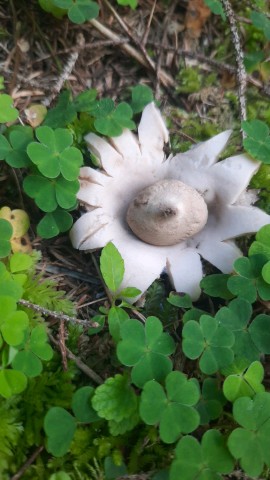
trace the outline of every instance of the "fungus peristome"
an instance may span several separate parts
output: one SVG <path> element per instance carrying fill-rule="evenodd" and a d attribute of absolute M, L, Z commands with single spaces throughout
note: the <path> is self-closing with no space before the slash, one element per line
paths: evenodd
<path fill-rule="evenodd" d="M 138 129 L 138 137 L 128 130 L 124 130 L 121 136 L 106 140 L 92 133 L 86 135 L 86 141 L 100 163 L 100 168 L 82 167 L 80 177 L 81 187 L 77 195 L 78 199 L 87 210 L 74 225 L 70 235 L 74 247 L 84 250 L 92 250 L 104 247 L 110 241 L 114 243 L 125 261 L 125 274 L 121 287 L 134 286 L 144 292 L 165 268 L 176 291 L 189 293 L 194 300 L 200 296 L 200 281 L 203 276 L 201 256 L 225 273 L 232 272 L 234 262 L 242 253 L 234 241 L 236 237 L 255 232 L 264 225 L 270 223 L 270 216 L 258 208 L 251 205 L 255 197 L 247 194 L 246 188 L 261 164 L 243 154 L 217 161 L 229 138 L 232 131 L 225 131 L 185 152 L 166 159 L 163 149 L 164 143 L 168 141 L 168 131 L 158 109 L 151 103 L 145 107 Z M 146 194 L 147 202 L 141 209 L 140 203 Z M 144 216 L 137 216 L 138 205 Z M 162 229 L 156 227 L 163 223 Z M 161 221 L 155 222 L 157 216 Z"/>

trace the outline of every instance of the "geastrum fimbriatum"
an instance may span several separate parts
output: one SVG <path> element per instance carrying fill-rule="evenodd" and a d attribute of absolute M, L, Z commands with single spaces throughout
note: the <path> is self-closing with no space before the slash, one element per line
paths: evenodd
<path fill-rule="evenodd" d="M 201 256 L 225 273 L 232 272 L 234 260 L 242 254 L 232 238 L 256 231 L 264 225 L 270 223 L 270 215 L 251 205 L 255 198 L 245 190 L 260 164 L 243 154 L 217 161 L 229 138 L 231 131 L 225 131 L 183 153 L 166 158 L 163 150 L 164 142 L 168 142 L 168 131 L 158 109 L 151 103 L 145 107 L 138 129 L 138 137 L 127 129 L 119 136 L 106 140 L 92 133 L 85 136 L 90 150 L 99 160 L 101 168 L 82 167 L 80 174 L 80 189 L 77 197 L 87 210 L 74 225 L 71 231 L 71 239 L 74 247 L 84 250 L 103 248 L 110 240 L 117 248 L 125 261 L 125 275 L 121 288 L 132 285 L 144 292 L 165 268 L 176 291 L 189 293 L 193 299 L 197 299 L 200 293 L 199 283 L 203 276 Z"/>

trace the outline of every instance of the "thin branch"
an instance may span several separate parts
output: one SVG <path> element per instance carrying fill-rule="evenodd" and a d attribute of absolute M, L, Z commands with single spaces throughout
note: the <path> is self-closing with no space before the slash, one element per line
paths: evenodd
<path fill-rule="evenodd" d="M 66 353 L 68 358 L 74 361 L 78 368 L 86 375 L 93 380 L 96 384 L 100 385 L 100 384 L 104 383 L 104 381 L 99 375 L 83 362 L 80 358 L 75 355 L 66 347 Z M 49 335 L 50 340 L 60 351 L 60 347 L 59 344 L 55 338 L 50 334 Z"/>
<path fill-rule="evenodd" d="M 232 39 L 236 55 L 237 71 L 238 89 L 238 93 L 240 113 L 240 117 L 241 121 L 245 121 L 247 117 L 246 108 L 246 96 L 247 76 L 246 71 L 244 65 L 244 56 L 242 48 L 239 34 L 234 13 L 229 0 L 221 0 L 225 12 L 229 22 L 231 31 Z M 242 136 L 244 139 L 244 132 L 242 132 Z"/>
<path fill-rule="evenodd" d="M 43 307 L 39 305 L 34 304 L 26 300 L 22 299 L 21 299 L 17 302 L 21 305 L 30 309 L 38 312 L 45 316 L 48 316 L 56 319 L 60 321 L 69 322 L 69 323 L 82 325 L 83 326 L 92 327 L 96 328 L 100 325 L 96 322 L 92 322 L 87 320 L 78 319 L 74 317 L 71 317 L 61 312 L 53 311 L 50 310 Z"/>
<path fill-rule="evenodd" d="M 141 40 L 141 44 L 145 47 L 145 45 L 147 42 L 148 37 L 150 29 L 151 24 L 152 22 L 153 16 L 156 6 L 157 0 L 154 0 L 153 3 L 153 4 L 149 17 L 147 25 L 143 36 Z"/>
<path fill-rule="evenodd" d="M 41 452 L 42 452 L 44 448 L 43 444 L 42 446 L 39 446 L 29 458 L 22 466 L 15 475 L 12 476 L 10 480 L 18 480 L 23 476 L 26 471 L 32 464 L 36 459 Z"/>

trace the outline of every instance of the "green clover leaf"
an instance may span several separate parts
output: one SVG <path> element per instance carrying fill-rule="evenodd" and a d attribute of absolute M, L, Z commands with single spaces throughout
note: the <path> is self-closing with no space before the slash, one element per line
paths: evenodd
<path fill-rule="evenodd" d="M 265 14 L 261 12 L 251 11 L 250 17 L 252 22 L 255 27 L 263 31 L 264 34 L 267 39 L 270 40 L 270 21 Z"/>
<path fill-rule="evenodd" d="M 109 309 L 108 320 L 109 330 L 111 335 L 115 342 L 119 341 L 121 337 L 120 330 L 121 325 L 126 321 L 129 320 L 129 316 L 126 311 L 119 307 L 113 307 Z"/>
<path fill-rule="evenodd" d="M 131 89 L 132 94 L 131 107 L 133 111 L 134 114 L 141 113 L 144 108 L 147 104 L 151 103 L 154 99 L 153 94 L 151 88 L 145 85 L 137 85 Z"/>
<path fill-rule="evenodd" d="M 22 392 L 26 388 L 27 384 L 27 379 L 25 375 L 21 372 L 15 370 L 7 369 L 2 369 L 0 372 L 0 394 L 5 398 L 9 398 L 14 395 Z"/>
<path fill-rule="evenodd" d="M 137 0 L 117 0 L 117 3 L 120 5 L 125 6 L 129 6 L 133 9 L 137 8 L 138 2 Z"/>
<path fill-rule="evenodd" d="M 234 356 L 232 348 L 234 341 L 234 335 L 229 329 L 219 324 L 217 320 L 207 315 L 202 315 L 199 321 L 189 320 L 184 326 L 182 334 L 183 336 L 182 348 L 186 356 L 191 359 L 195 359 L 200 358 L 199 365 L 202 372 L 210 375 L 216 372 L 221 368 L 228 366 L 233 360 Z"/>
<path fill-rule="evenodd" d="M 261 353 L 266 354 L 270 354 L 270 319 L 269 315 L 263 314 L 259 314 L 261 315 L 256 316 L 250 325 L 248 330 L 253 342 Z"/>
<path fill-rule="evenodd" d="M 132 381 L 136 386 L 141 387 L 149 380 L 154 379 L 161 382 L 172 369 L 172 364 L 168 356 L 174 352 L 175 346 L 173 339 L 169 334 L 163 332 L 163 327 L 158 318 L 152 316 L 146 319 L 145 325 L 136 320 L 129 319 L 120 326 L 120 334 L 122 339 L 117 346 L 117 356 L 121 363 L 127 366 L 133 366 L 131 377 Z"/>
<path fill-rule="evenodd" d="M 97 3 L 90 0 L 54 0 L 55 5 L 60 8 L 67 9 L 69 18 L 73 23 L 80 24 L 84 23 L 86 21 L 97 17 L 99 12 L 99 6 Z"/>
<path fill-rule="evenodd" d="M 60 176 L 55 179 L 49 179 L 39 175 L 28 175 L 23 182 L 23 188 L 29 197 L 33 198 L 40 209 L 45 212 L 52 212 L 56 209 L 58 205 L 64 209 L 73 208 L 76 204 L 76 194 L 79 189 L 79 180 L 69 181 Z"/>
<path fill-rule="evenodd" d="M 214 14 L 219 15 L 221 16 L 224 21 L 226 18 L 226 16 L 224 12 L 222 4 L 220 1 L 221 0 L 205 0 L 205 3 L 210 9 Z"/>
<path fill-rule="evenodd" d="M 44 420 L 44 429 L 47 436 L 48 436 L 47 447 L 48 452 L 52 453 L 56 457 L 60 457 L 66 454 L 69 448 L 74 436 L 76 428 L 76 421 L 74 417 L 62 407 L 52 407 L 47 413 Z"/>
<path fill-rule="evenodd" d="M 237 295 L 245 299 L 251 303 L 255 302 L 257 298 L 257 292 L 263 300 L 270 300 L 270 286 L 262 277 L 262 269 L 268 260 L 264 255 L 258 254 L 248 257 L 239 257 L 234 263 L 234 269 L 237 274 L 230 277 L 228 281 L 228 289 L 235 295 Z"/>
<path fill-rule="evenodd" d="M 246 396 L 253 397 L 256 393 L 261 392 L 265 390 L 262 383 L 264 376 L 264 370 L 262 364 L 258 361 L 254 361 L 256 362 L 251 363 L 248 368 L 242 367 L 240 363 L 239 368 L 236 362 L 233 366 L 228 369 L 231 373 L 225 380 L 223 386 L 223 392 L 225 396 L 229 401 L 234 402 L 238 398 Z"/>
<path fill-rule="evenodd" d="M 270 468 L 270 394 L 267 392 L 256 393 L 254 398 L 243 397 L 239 398 L 234 402 L 233 409 L 233 416 L 242 428 L 235 429 L 230 435 L 228 441 L 228 446 L 231 453 L 236 459 L 240 461 L 241 468 L 245 471 L 248 476 L 255 477 L 259 477 L 263 470 L 265 464 Z"/>
<path fill-rule="evenodd" d="M 27 145 L 33 140 L 33 132 L 31 127 L 21 126 L 15 126 L 11 131 L 9 135 L 9 141 L 2 135 L 0 135 L 0 160 L 5 159 L 6 163 L 15 168 L 20 168 L 27 167 L 32 164 L 26 152 Z"/>
<path fill-rule="evenodd" d="M 244 147 L 251 156 L 267 164 L 270 164 L 270 142 L 269 129 L 267 125 L 263 122 L 259 120 L 243 121 L 242 124 L 242 128 L 247 135 L 243 142 Z"/>
<path fill-rule="evenodd" d="M 15 300 L 11 297 L 7 296 L 3 296 L 1 291 L 0 302 L 0 328 L 2 335 L 4 339 L 9 345 L 14 346 L 19 345 L 23 341 L 25 333 L 29 323 L 29 319 L 26 313 L 22 311 L 17 311 L 17 305 Z"/>
<path fill-rule="evenodd" d="M 197 439 L 191 436 L 185 436 L 179 441 L 176 447 L 175 454 L 176 458 L 172 463 L 170 470 L 170 480 L 222 480 L 222 474 L 227 474 L 231 473 L 234 467 L 234 461 L 226 446 L 225 438 L 216 430 L 208 430 L 203 436 L 200 444 Z"/>
<path fill-rule="evenodd" d="M 17 109 L 13 107 L 13 101 L 11 97 L 9 95 L 5 94 L 0 94 L 0 123 L 4 123 L 11 122 L 15 121 L 18 117 L 19 113 Z"/>
<path fill-rule="evenodd" d="M 232 348 L 235 354 L 236 358 L 245 358 L 251 361 L 259 359 L 260 353 L 252 337 L 251 331 L 248 327 L 252 313 L 252 306 L 248 301 L 240 297 L 231 301 L 228 305 L 228 307 L 222 307 L 217 313 L 215 317 L 219 323 L 233 332 L 235 338 L 235 342 Z"/>
<path fill-rule="evenodd" d="M 42 363 L 39 358 L 35 355 L 29 350 L 22 350 L 17 353 L 12 362 L 12 368 L 24 373 L 27 377 L 32 378 L 33 378 L 40 375 L 42 371 L 43 367 L 42 368 Z"/>
<path fill-rule="evenodd" d="M 4 258 L 8 256 L 10 254 L 11 250 L 11 243 L 10 243 L 13 232 L 13 229 L 11 225 L 7 220 L 0 218 L 0 229 L 1 233 L 0 242 L 0 258 Z"/>
<path fill-rule="evenodd" d="M 23 290 L 22 287 L 19 282 L 16 281 L 16 278 L 12 277 L 12 276 L 7 270 L 5 266 L 1 261 L 0 264 L 0 288 L 1 296 L 8 296 L 17 301 L 21 298 L 23 294 Z"/>
<path fill-rule="evenodd" d="M 47 214 L 42 218 L 37 227 L 37 231 L 39 235 L 43 238 L 51 238 L 57 235 L 70 229 L 73 221 L 72 216 L 67 212 L 59 208 L 52 212 Z"/>
<path fill-rule="evenodd" d="M 268 259 L 266 260 L 270 260 L 270 225 L 265 225 L 258 231 L 256 235 L 256 239 L 251 245 L 249 251 L 249 256 L 251 255 L 262 254 Z"/>
<path fill-rule="evenodd" d="M 200 422 L 200 417 L 194 406 L 199 401 L 200 393 L 198 386 L 193 380 L 188 380 L 186 376 L 182 373 L 177 371 L 173 371 L 167 375 L 165 382 L 166 393 L 161 385 L 154 380 L 149 381 L 144 385 L 141 397 L 140 410 L 140 415 L 143 421 L 148 425 L 154 425 L 159 423 L 160 437 L 165 443 L 172 443 L 176 441 L 182 433 L 189 433 L 195 430 L 198 426 Z"/>
<path fill-rule="evenodd" d="M 79 167 L 82 165 L 83 161 L 81 152 L 76 148 L 71 146 L 73 139 L 71 133 L 66 129 L 58 128 L 54 130 L 47 126 L 43 126 L 36 129 L 36 136 L 40 143 L 36 142 L 30 143 L 27 148 L 27 152 L 31 160 L 37 167 L 40 172 L 46 177 L 51 178 L 55 178 L 62 174 L 65 179 L 71 181 L 76 180 L 79 174 Z"/>
<path fill-rule="evenodd" d="M 49 110 L 43 123 L 43 125 L 53 128 L 57 128 L 61 127 L 62 128 L 66 126 L 75 120 L 77 113 L 75 106 L 72 101 L 71 95 L 70 91 L 64 90 L 66 91 L 61 92 L 58 98 L 57 103 L 55 107 Z"/>
<path fill-rule="evenodd" d="M 122 132 L 124 128 L 133 129 L 135 128 L 135 123 L 131 119 L 133 115 L 133 112 L 130 106 L 126 103 L 122 102 L 115 108 L 114 103 L 111 99 L 103 99 L 98 102 L 93 110 L 92 114 L 95 118 L 94 125 L 97 131 L 102 134 L 111 137 L 115 136 L 119 136 Z"/>
<path fill-rule="evenodd" d="M 113 435 L 121 434 L 133 428 L 137 424 L 139 419 L 138 414 L 138 401 L 134 391 L 130 385 L 127 375 L 122 375 L 118 374 L 113 377 L 108 378 L 103 385 L 97 387 L 92 398 L 92 405 L 100 417 L 104 418 L 108 421 L 110 432 Z"/>
<path fill-rule="evenodd" d="M 84 386 L 86 387 L 82 387 L 75 392 L 72 397 L 72 409 L 76 418 L 79 422 L 88 423 L 100 420 L 100 418 L 92 407 L 91 404 L 91 400 L 94 394 L 95 390 L 94 388 L 89 386 Z"/>
<path fill-rule="evenodd" d="M 200 401 L 196 407 L 200 415 L 200 424 L 204 425 L 208 424 L 211 420 L 214 420 L 220 417 L 222 413 L 224 404 L 227 402 L 222 392 L 219 387 L 217 380 L 213 378 L 206 378 L 203 383 L 202 388 L 202 393 Z"/>
<path fill-rule="evenodd" d="M 228 279 L 230 278 L 230 274 L 214 274 L 210 275 L 207 275 L 201 280 L 200 285 L 202 289 L 206 294 L 211 296 L 214 297 L 219 297 L 225 299 L 229 299 L 233 298 L 233 295 L 229 290 L 227 286 Z"/>

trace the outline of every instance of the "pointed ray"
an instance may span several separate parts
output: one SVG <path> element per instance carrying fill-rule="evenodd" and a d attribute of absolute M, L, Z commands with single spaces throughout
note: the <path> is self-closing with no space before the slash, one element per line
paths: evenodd
<path fill-rule="evenodd" d="M 138 129 L 139 142 L 142 154 L 145 160 L 155 165 L 164 161 L 165 155 L 163 151 L 164 143 L 169 141 L 169 136 L 167 128 L 163 120 L 159 110 L 155 106 L 153 102 L 147 105 L 143 111 L 141 120 Z"/>
<path fill-rule="evenodd" d="M 81 185 L 89 182 L 90 183 L 94 183 L 100 185 L 104 185 L 108 182 L 109 178 L 109 177 L 100 171 L 96 169 L 87 166 L 80 168 L 80 173 L 79 178 Z"/>
<path fill-rule="evenodd" d="M 141 158 L 141 152 L 139 146 L 138 141 L 135 135 L 131 131 L 126 129 L 120 136 L 111 138 L 110 142 L 113 146 L 123 157 L 125 163 L 130 162 L 131 165 L 137 163 Z"/>
<path fill-rule="evenodd" d="M 197 300 L 200 295 L 201 290 L 199 284 L 203 276 L 201 260 L 199 255 L 194 249 L 186 248 L 188 249 L 176 251 L 178 250 L 171 251 L 168 255 L 166 269 L 173 285 L 178 292 L 184 292 L 189 294 L 193 300 Z"/>
<path fill-rule="evenodd" d="M 248 185 L 255 172 L 259 169 L 260 163 L 251 159 L 245 155 L 238 155 L 226 159 L 214 165 L 210 170 L 210 172 L 213 176 L 216 193 L 222 200 L 222 201 L 230 204 L 235 203 L 238 198 Z"/>
<path fill-rule="evenodd" d="M 80 219 L 76 221 L 72 228 L 70 232 L 70 237 L 73 247 L 78 249 L 85 250 L 91 250 L 104 247 L 112 239 L 113 231 L 114 227 L 110 223 L 110 218 L 103 214 L 102 209 L 97 209 L 90 212 L 85 213 Z"/>
<path fill-rule="evenodd" d="M 208 241 L 201 242 L 197 249 L 204 259 L 208 261 L 213 265 L 224 273 L 228 273 L 232 272 L 233 268 L 233 264 L 236 259 L 242 255 L 241 251 L 234 242 L 228 242 L 213 241 L 212 242 L 210 238 Z"/>
<path fill-rule="evenodd" d="M 258 208 L 254 207 L 238 206 L 225 206 L 219 210 L 218 218 L 213 221 L 210 215 L 209 223 L 202 232 L 201 239 L 205 236 L 205 240 L 208 238 L 214 238 L 220 240 L 228 240 L 243 235 L 257 232 L 261 227 L 267 224 L 270 224 L 270 216 Z"/>
<path fill-rule="evenodd" d="M 97 156 L 104 170 L 111 176 L 117 176 L 122 167 L 124 161 L 122 156 L 106 141 L 102 138 L 98 136 L 93 133 L 89 133 L 89 134 L 85 136 L 85 140 L 93 154 Z"/>
<path fill-rule="evenodd" d="M 227 143 L 232 131 L 231 130 L 227 130 L 191 148 L 191 149 L 184 153 L 176 155 L 177 158 L 182 156 L 186 158 L 197 168 L 206 168 L 211 166 L 217 161 L 220 154 L 223 150 Z"/>

